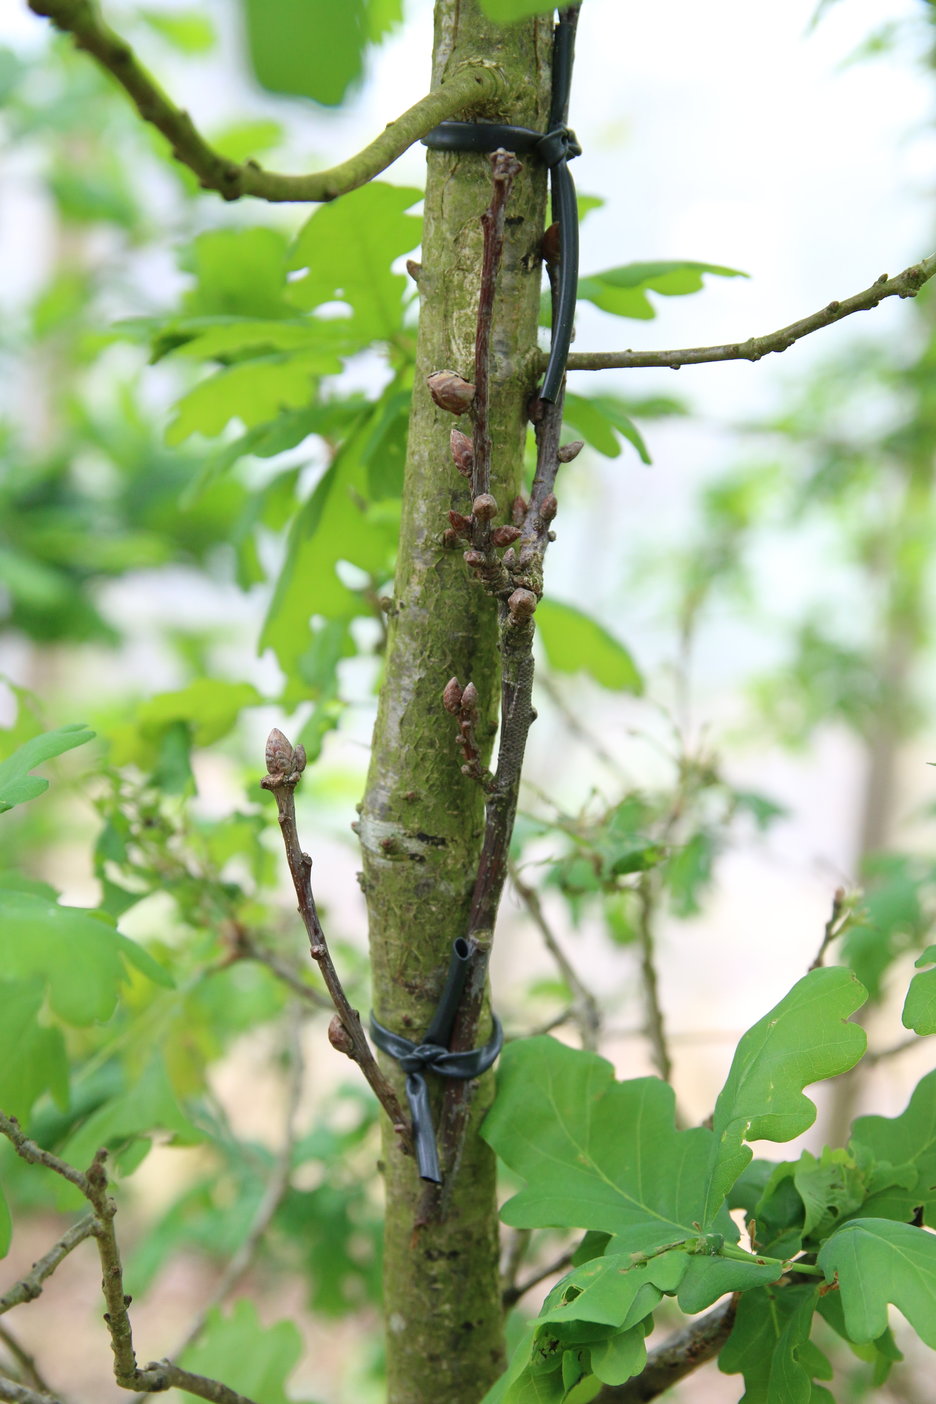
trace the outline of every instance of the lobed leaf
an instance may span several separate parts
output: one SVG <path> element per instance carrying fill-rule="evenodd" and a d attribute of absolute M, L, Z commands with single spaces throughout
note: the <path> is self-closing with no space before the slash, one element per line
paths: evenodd
<path fill-rule="evenodd" d="M 746 1390 L 739 1404 L 813 1404 L 812 1374 L 800 1357 L 805 1357 L 827 1378 L 826 1362 L 809 1351 L 809 1335 L 818 1295 L 817 1287 L 792 1285 L 779 1289 L 764 1288 L 746 1293 L 740 1298 L 731 1335 L 719 1354 L 718 1367 L 724 1373 L 743 1373 Z"/>
<path fill-rule="evenodd" d="M 205 1329 L 198 1342 L 183 1353 L 179 1362 L 186 1370 L 212 1378 L 223 1378 L 226 1384 L 239 1393 L 267 1404 L 294 1404 L 286 1391 L 286 1381 L 298 1363 L 302 1352 L 302 1340 L 298 1329 L 292 1321 L 282 1320 L 268 1327 L 262 1326 L 254 1303 L 241 1298 L 224 1317 L 217 1306 L 209 1313 Z"/>
<path fill-rule="evenodd" d="M 639 694 L 643 692 L 643 679 L 629 651 L 600 623 L 574 606 L 546 597 L 537 606 L 536 620 L 548 661 L 556 671 L 568 673 L 585 671 L 605 688 Z"/>
<path fill-rule="evenodd" d="M 743 272 L 723 266 L 689 261 L 663 261 L 659 262 L 641 262 L 620 266 L 581 278 L 579 282 L 579 297 L 612 314 L 637 319 L 653 319 L 657 313 L 646 294 L 651 291 L 668 297 L 695 293 L 703 288 L 705 274 L 728 278 L 748 276 Z"/>
<path fill-rule="evenodd" d="M 47 780 L 33 776 L 29 772 L 45 761 L 62 754 L 93 739 L 95 735 L 84 723 L 75 723 L 31 738 L 0 763 L 0 813 L 6 812 L 18 804 L 26 802 L 45 792 L 49 785 Z"/>
<path fill-rule="evenodd" d="M 883 1186 L 870 1194 L 863 1207 L 867 1217 L 913 1220 L 919 1211 L 929 1225 L 936 1221 L 936 1069 L 920 1080 L 903 1112 L 894 1118 L 872 1115 L 860 1117 L 852 1124 L 850 1145 L 869 1152 L 879 1165 L 891 1168 L 892 1172 Z M 909 1173 L 898 1177 L 894 1172 L 901 1170 Z"/>
<path fill-rule="evenodd" d="M 809 1127 L 816 1117 L 816 1107 L 803 1093 L 804 1086 L 849 1070 L 861 1057 L 867 1043 L 863 1028 L 845 1021 L 864 1001 L 867 993 L 850 971 L 833 967 L 812 970 L 763 1018 L 744 1034 L 737 1048 L 728 1077 L 716 1103 L 713 1127 L 716 1138 L 706 1212 L 712 1212 L 750 1161 L 752 1153 L 743 1142 L 761 1139 L 788 1141 Z"/>
<path fill-rule="evenodd" d="M 865 1218 L 851 1220 L 834 1233 L 821 1248 L 817 1260 L 829 1280 L 837 1279 L 848 1337 L 858 1343 L 875 1342 L 888 1327 L 888 1303 L 896 1305 L 925 1343 L 936 1350 L 936 1237 L 924 1229 L 886 1219 Z"/>
<path fill-rule="evenodd" d="M 275 93 L 308 98 L 327 106 L 338 106 L 363 75 L 366 49 L 399 23 L 402 16 L 401 0 L 343 0 L 340 5 L 331 0 L 243 0 L 249 51 L 255 75 L 262 86 Z"/>
<path fill-rule="evenodd" d="M 930 945 L 914 964 L 920 972 L 912 977 L 904 1005 L 901 1018 L 904 1026 L 922 1036 L 936 1033 L 936 945 Z M 924 965 L 935 967 L 923 970 Z"/>

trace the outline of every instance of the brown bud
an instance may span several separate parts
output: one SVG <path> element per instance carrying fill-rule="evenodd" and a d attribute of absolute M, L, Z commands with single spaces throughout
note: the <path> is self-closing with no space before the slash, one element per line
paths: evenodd
<path fill-rule="evenodd" d="M 521 568 L 526 567 L 532 564 L 536 555 L 536 548 L 531 542 L 522 547 L 519 556 L 519 563 Z"/>
<path fill-rule="evenodd" d="M 495 529 L 492 533 L 491 538 L 492 544 L 498 547 L 505 546 L 509 546 L 519 538 L 522 530 L 518 527 L 510 525 L 505 525 Z"/>
<path fill-rule="evenodd" d="M 537 597 L 533 592 L 519 587 L 512 593 L 507 602 L 510 616 L 513 621 L 517 623 L 523 622 L 531 618 L 537 606 Z"/>
<path fill-rule="evenodd" d="M 446 685 L 443 691 L 442 698 L 443 705 L 448 712 L 454 715 L 458 714 L 463 695 L 462 689 L 456 677 L 452 677 Z"/>
<path fill-rule="evenodd" d="M 485 563 L 485 557 L 483 553 L 473 549 L 471 549 L 464 552 L 463 558 L 469 567 L 476 568 L 483 566 Z"/>
<path fill-rule="evenodd" d="M 452 549 L 458 546 L 459 542 L 459 537 L 457 532 L 451 528 L 446 528 L 442 534 L 442 544 L 445 549 Z"/>
<path fill-rule="evenodd" d="M 477 690 L 473 682 L 468 682 L 462 693 L 461 698 L 460 708 L 463 714 L 467 714 L 473 711 L 477 705 L 478 695 Z"/>
<path fill-rule="evenodd" d="M 348 1056 L 354 1058 L 354 1045 L 351 1037 L 337 1014 L 332 1017 L 328 1027 L 328 1040 L 334 1048 Z"/>
<path fill-rule="evenodd" d="M 513 501 L 511 508 L 511 519 L 514 525 L 518 526 L 522 526 L 524 520 L 528 509 L 528 504 L 525 498 L 521 496 L 517 496 Z"/>
<path fill-rule="evenodd" d="M 491 521 L 497 514 L 498 508 L 496 500 L 490 493 L 477 495 L 472 504 L 472 515 L 480 521 Z"/>
<path fill-rule="evenodd" d="M 459 473 L 470 479 L 474 463 L 473 442 L 469 437 L 457 429 L 452 429 L 450 439 L 450 444 L 453 461 Z"/>
<path fill-rule="evenodd" d="M 544 522 L 548 522 L 554 519 L 558 510 L 558 502 L 556 496 L 550 492 L 544 499 L 540 505 L 539 510 L 539 515 Z"/>
<path fill-rule="evenodd" d="M 561 232 L 559 223 L 553 223 L 546 229 L 541 242 L 541 253 L 544 261 L 550 264 L 559 262 L 561 258 Z"/>
<path fill-rule="evenodd" d="M 407 259 L 405 264 L 407 272 L 412 279 L 418 285 L 422 271 L 422 264 L 412 259 Z"/>
<path fill-rule="evenodd" d="M 469 407 L 475 396 L 475 386 L 452 370 L 441 370 L 433 373 L 428 377 L 426 382 L 433 400 L 438 407 L 456 415 L 461 415 Z"/>
<path fill-rule="evenodd" d="M 509 547 L 504 553 L 502 559 L 502 563 L 508 570 L 513 568 L 516 563 L 516 553 L 512 547 Z"/>
<path fill-rule="evenodd" d="M 292 760 L 292 769 L 301 774 L 305 769 L 307 762 L 306 752 L 304 746 L 300 743 L 294 749 Z"/>
<path fill-rule="evenodd" d="M 294 754 L 293 747 L 284 734 L 278 728 L 273 728 L 269 734 L 266 744 L 265 753 L 265 761 L 268 774 L 272 775 L 288 773 L 292 766 Z"/>
<path fill-rule="evenodd" d="M 459 512 L 451 509 L 448 514 L 448 519 L 453 530 L 458 534 L 463 534 L 469 531 L 471 527 L 471 519 Z"/>
<path fill-rule="evenodd" d="M 581 451 L 584 446 L 584 441 L 573 441 L 560 447 L 557 451 L 557 458 L 560 463 L 567 463 L 573 461 Z"/>

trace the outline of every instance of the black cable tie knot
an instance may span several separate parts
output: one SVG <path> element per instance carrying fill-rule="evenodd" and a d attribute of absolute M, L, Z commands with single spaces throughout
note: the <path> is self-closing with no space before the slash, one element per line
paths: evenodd
<path fill-rule="evenodd" d="M 371 1014 L 370 1030 L 374 1043 L 397 1062 L 407 1075 L 406 1093 L 412 1119 L 413 1139 L 419 1173 L 423 1179 L 441 1183 L 442 1179 L 425 1075 L 431 1072 L 443 1077 L 468 1080 L 478 1077 L 493 1065 L 503 1046 L 503 1030 L 499 1020 L 494 1015 L 492 1036 L 483 1047 L 464 1051 L 450 1051 L 447 1046 L 474 951 L 462 937 L 454 942 L 446 981 L 431 1023 L 421 1042 L 417 1043 L 384 1027 Z"/>
<path fill-rule="evenodd" d="M 582 148 L 573 131 L 568 126 L 560 126 L 550 131 L 540 138 L 533 149 L 550 170 L 562 161 L 568 161 L 582 154 Z"/>

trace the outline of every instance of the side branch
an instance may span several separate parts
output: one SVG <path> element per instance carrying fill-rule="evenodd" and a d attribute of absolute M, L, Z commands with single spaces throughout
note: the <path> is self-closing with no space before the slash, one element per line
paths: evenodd
<path fill-rule="evenodd" d="M 317 912 L 310 880 L 311 858 L 301 849 L 295 815 L 294 792 L 306 763 L 303 746 L 293 747 L 281 731 L 274 729 L 268 739 L 266 749 L 267 773 L 260 785 L 274 794 L 288 864 L 302 918 L 309 938 L 311 958 L 316 961 L 337 1014 L 329 1027 L 329 1039 L 335 1047 L 356 1062 L 390 1119 L 404 1149 L 412 1149 L 409 1121 L 393 1089 L 379 1067 L 364 1033 L 359 1013 L 351 1006 L 332 960 Z"/>
<path fill-rule="evenodd" d="M 662 367 L 677 369 L 684 365 L 743 359 L 754 362 L 769 354 L 783 352 L 797 341 L 856 312 L 871 310 L 887 297 L 915 297 L 919 291 L 936 273 L 936 253 L 909 267 L 893 278 L 883 274 L 868 288 L 842 301 L 832 301 L 826 307 L 775 332 L 741 342 L 722 345 L 657 351 L 574 352 L 568 357 L 568 370 L 591 370 Z M 545 354 L 541 365 L 547 364 Z"/>
<path fill-rule="evenodd" d="M 470 64 L 456 71 L 442 87 L 424 97 L 394 121 L 365 149 L 330 169 L 303 175 L 290 175 L 264 170 L 253 160 L 237 164 L 211 147 L 198 131 L 187 111 L 176 106 L 140 63 L 130 45 L 101 19 L 93 0 L 28 0 L 29 8 L 38 16 L 47 17 L 58 30 L 72 34 L 76 47 L 89 53 L 129 95 L 142 119 L 154 125 L 169 141 L 174 158 L 192 170 L 203 189 L 216 190 L 226 201 L 251 196 L 271 202 L 322 202 L 331 200 L 369 182 L 440 122 L 472 110 L 502 94 L 506 85 L 502 72 L 489 64 Z"/>

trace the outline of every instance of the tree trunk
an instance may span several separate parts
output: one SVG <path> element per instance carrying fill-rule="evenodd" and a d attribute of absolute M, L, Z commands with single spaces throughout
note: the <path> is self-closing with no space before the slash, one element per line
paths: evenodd
<path fill-rule="evenodd" d="M 488 750 L 495 730 L 498 678 L 495 606 L 468 572 L 460 550 L 445 550 L 441 543 L 450 508 L 470 512 L 470 491 L 452 463 L 448 439 L 457 420 L 434 405 L 424 384 L 431 371 L 451 368 L 471 381 L 482 246 L 481 215 L 491 200 L 491 169 L 487 155 L 429 153 L 422 264 L 418 279 L 421 305 L 415 389 L 411 415 L 400 546 L 383 683 L 360 830 L 369 918 L 374 1011 L 381 1024 L 418 1041 L 431 1019 L 455 938 L 464 935 L 483 828 L 483 795 L 478 784 L 462 775 L 454 720 L 441 707 L 441 693 L 450 676 L 476 683 Z M 446 1184 L 441 1207 L 426 1224 L 419 1208 L 424 1189 L 412 1158 L 401 1154 L 387 1127 L 383 1166 L 386 1184 L 385 1289 L 390 1404 L 475 1404 L 504 1366 L 493 1155 L 475 1134 L 493 1090 L 489 1073 L 477 1083 L 465 1153 Z M 491 420 L 495 493 L 503 522 L 521 482 L 528 399 L 534 387 L 546 179 L 540 163 L 528 159 L 511 195 L 495 316 Z M 495 63 L 507 76 L 509 97 L 483 117 L 543 131 L 548 117 L 553 22 L 543 17 L 500 29 L 484 17 L 475 0 L 437 0 L 432 86 L 465 63 Z M 385 1070 L 402 1093 L 404 1080 L 396 1063 L 384 1058 Z M 438 1109 L 440 1087 L 431 1091 Z"/>

